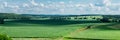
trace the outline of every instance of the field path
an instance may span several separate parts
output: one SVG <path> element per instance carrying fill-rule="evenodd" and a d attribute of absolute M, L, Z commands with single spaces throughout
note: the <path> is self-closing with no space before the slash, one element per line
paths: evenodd
<path fill-rule="evenodd" d="M 74 31 L 69 33 L 69 34 L 64 36 L 58 39 L 60 40 L 64 40 L 65 36 L 70 36 L 74 35 L 79 32 L 86 30 L 91 28 L 92 25 L 91 25 L 89 26 L 88 26 L 84 28 L 80 28 Z"/>

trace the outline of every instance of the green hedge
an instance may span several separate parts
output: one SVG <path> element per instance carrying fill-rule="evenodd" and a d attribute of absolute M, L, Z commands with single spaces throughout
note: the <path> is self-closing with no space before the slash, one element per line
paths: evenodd
<path fill-rule="evenodd" d="M 0 34 L 0 40 L 13 40 L 11 38 L 4 34 Z"/>

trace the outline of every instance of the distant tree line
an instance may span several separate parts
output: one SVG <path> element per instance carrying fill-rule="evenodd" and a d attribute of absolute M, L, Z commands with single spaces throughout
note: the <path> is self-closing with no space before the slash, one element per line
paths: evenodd
<path fill-rule="evenodd" d="M 91 19 L 103 22 L 120 22 L 120 15 L 100 15 L 104 18 L 91 17 L 90 16 Z M 69 20 L 73 18 L 70 17 L 55 17 L 52 19 L 59 20 L 68 19 Z M 80 18 L 79 16 L 74 16 L 73 19 L 76 19 L 74 20 L 79 19 L 81 20 L 82 19 L 88 19 L 89 21 L 89 18 L 88 17 L 84 17 Z"/>
<path fill-rule="evenodd" d="M 36 15 L 38 16 L 34 15 L 25 15 L 12 13 L 0 13 L 0 24 L 4 24 L 4 19 L 13 19 L 26 20 L 30 20 L 32 18 L 36 18 L 34 17 L 41 18 L 49 18 L 53 20 L 63 20 L 68 19 L 68 20 L 73 19 L 77 20 L 75 19 L 81 19 L 79 20 L 84 19 L 88 19 L 89 21 L 89 18 L 99 21 L 104 22 L 120 22 L 120 15 L 100 15 L 104 18 L 98 18 L 95 16 L 86 17 L 88 16 L 81 17 L 76 15 L 77 16 L 49 16 L 51 15 L 46 16 L 42 15 L 43 16 Z M 71 17 L 72 17 L 72 18 L 71 19 Z"/>
<path fill-rule="evenodd" d="M 103 19 L 100 19 L 100 21 L 105 22 L 120 22 L 120 15 L 103 15 Z"/>
<path fill-rule="evenodd" d="M 4 24 L 4 19 L 19 19 L 26 20 L 31 18 L 28 16 L 24 16 L 19 14 L 11 13 L 0 13 L 0 24 Z"/>

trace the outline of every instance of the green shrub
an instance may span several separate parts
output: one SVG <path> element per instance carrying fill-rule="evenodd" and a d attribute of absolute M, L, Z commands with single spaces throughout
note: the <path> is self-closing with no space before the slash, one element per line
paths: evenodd
<path fill-rule="evenodd" d="M 0 17 L 0 24 L 4 24 L 4 19 L 1 19 Z"/>
<path fill-rule="evenodd" d="M 11 38 L 4 34 L 0 34 L 0 40 L 13 40 Z"/>

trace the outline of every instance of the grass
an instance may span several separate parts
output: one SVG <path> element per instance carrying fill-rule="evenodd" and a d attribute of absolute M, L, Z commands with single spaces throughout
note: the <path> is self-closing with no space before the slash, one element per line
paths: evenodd
<path fill-rule="evenodd" d="M 114 40 L 116 39 L 116 40 L 119 40 L 120 39 L 120 30 L 114 30 L 109 28 L 107 28 L 107 26 L 110 26 L 110 25 L 99 26 L 97 25 L 98 27 L 92 28 L 92 29 L 88 29 L 88 30 L 82 31 L 75 34 L 75 35 L 69 36 L 70 38 L 79 38 L 79 39 L 104 39 L 107 40 L 107 39 L 113 39 Z M 105 29 L 101 29 L 100 27 L 105 28 Z M 112 25 L 111 25 L 112 26 Z"/>
<path fill-rule="evenodd" d="M 92 22 L 88 21 L 90 22 L 75 21 L 59 21 L 53 20 L 55 21 L 47 20 L 40 20 L 42 21 L 36 20 L 20 20 L 18 21 L 6 21 L 5 24 L 0 24 L 0 28 L 1 32 L 0 30 L 1 33 L 5 33 L 9 35 L 10 37 L 14 37 L 19 39 L 20 38 L 49 38 L 47 39 L 52 38 L 66 37 L 65 38 L 65 40 L 68 40 L 66 39 L 67 37 L 71 38 L 75 38 L 72 40 L 77 39 L 75 40 L 84 39 L 82 40 L 87 39 L 85 40 L 90 39 L 119 39 L 120 35 L 119 37 L 120 33 L 119 30 L 112 30 L 105 27 L 110 25 L 107 25 L 112 23 L 101 23 L 94 21 L 96 22 Z M 66 35 L 70 34 L 72 32 L 76 31 L 78 29 L 84 28 L 88 26 L 89 25 L 94 25 L 96 26 L 91 29 L 89 29 L 82 31 L 78 32 L 73 35 L 67 36 Z M 113 35 L 114 34 L 116 35 Z"/>
<path fill-rule="evenodd" d="M 52 38 L 12 38 L 15 40 L 55 40 Z"/>
<path fill-rule="evenodd" d="M 0 25 L 3 27 L 0 27 L 0 28 L 4 28 L 5 29 L 0 29 L 4 31 L 3 33 L 5 33 L 9 35 L 11 37 L 61 37 L 77 29 L 87 26 L 87 25 L 74 24 L 72 25 L 73 24 L 69 25 L 55 25 L 51 24 L 53 25 L 43 24 L 33 24 L 35 23 L 31 24 L 33 23 L 29 23 L 15 22 L 5 22 L 7 23 Z"/>

